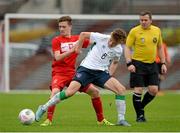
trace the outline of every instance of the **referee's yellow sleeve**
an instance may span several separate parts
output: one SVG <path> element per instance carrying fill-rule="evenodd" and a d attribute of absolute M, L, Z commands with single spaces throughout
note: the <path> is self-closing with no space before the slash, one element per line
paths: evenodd
<path fill-rule="evenodd" d="M 128 35 L 126 42 L 126 46 L 128 47 L 132 47 L 134 44 L 135 39 L 135 35 L 133 31 L 134 30 L 131 30 Z"/>
<path fill-rule="evenodd" d="M 161 30 L 159 28 L 159 41 L 157 45 L 159 46 L 162 45 L 163 42 L 162 37 Z"/>

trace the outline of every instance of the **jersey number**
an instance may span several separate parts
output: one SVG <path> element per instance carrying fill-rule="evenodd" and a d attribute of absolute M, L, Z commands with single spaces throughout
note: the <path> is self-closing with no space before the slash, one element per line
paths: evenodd
<path fill-rule="evenodd" d="M 107 55 L 105 52 L 101 57 L 101 59 L 105 59 Z"/>

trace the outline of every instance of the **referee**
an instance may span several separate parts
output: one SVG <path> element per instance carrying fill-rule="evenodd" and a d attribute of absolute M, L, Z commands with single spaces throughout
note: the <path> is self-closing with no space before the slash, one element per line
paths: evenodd
<path fill-rule="evenodd" d="M 156 27 L 157 26 L 152 25 L 152 16 L 151 12 L 147 11 L 144 11 L 140 13 L 140 25 L 137 26 L 131 29 L 128 35 L 126 42 L 125 51 L 124 50 L 128 70 L 130 71 L 130 88 L 134 88 L 133 99 L 133 105 L 136 112 L 136 121 L 139 122 L 146 122 L 145 116 L 144 113 L 144 107 L 153 100 L 156 95 L 158 91 L 158 71 L 157 66 L 155 62 L 157 51 L 160 57 L 161 67 L 161 71 L 164 75 L 167 71 L 167 70 L 165 62 L 164 52 L 162 48 L 162 39 L 161 32 L 160 28 Z M 143 87 L 148 87 L 147 91 L 144 95 L 143 99 L 141 101 L 141 97 L 143 93 Z"/>

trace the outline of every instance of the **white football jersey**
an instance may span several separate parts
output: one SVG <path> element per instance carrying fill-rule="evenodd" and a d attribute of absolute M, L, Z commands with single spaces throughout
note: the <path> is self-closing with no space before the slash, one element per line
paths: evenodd
<path fill-rule="evenodd" d="M 86 67 L 86 68 L 94 70 L 100 70 L 104 71 L 108 70 L 108 68 L 110 64 L 113 59 L 119 60 L 121 55 L 123 51 L 121 45 L 118 45 L 112 48 L 109 48 L 108 46 L 108 42 L 110 38 L 110 35 L 108 35 L 97 33 L 92 32 L 90 36 L 90 41 L 94 43 L 94 45 L 90 50 L 85 58 L 81 63 L 80 66 Z"/>

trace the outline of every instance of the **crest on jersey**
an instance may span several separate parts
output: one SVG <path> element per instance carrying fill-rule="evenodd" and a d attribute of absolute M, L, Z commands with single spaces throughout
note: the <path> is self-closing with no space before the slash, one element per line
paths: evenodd
<path fill-rule="evenodd" d="M 145 42 L 145 38 L 141 38 L 141 43 L 144 43 Z"/>
<path fill-rule="evenodd" d="M 104 50 L 105 46 L 105 45 L 103 45 L 102 47 Z"/>
<path fill-rule="evenodd" d="M 153 43 L 157 43 L 157 38 L 155 36 L 153 39 Z"/>
<path fill-rule="evenodd" d="M 76 42 L 69 42 L 65 43 L 61 43 L 61 50 L 62 52 L 66 52 L 73 48 L 75 46 Z"/>
<path fill-rule="evenodd" d="M 83 75 L 80 73 L 76 73 L 76 77 L 79 78 Z"/>

